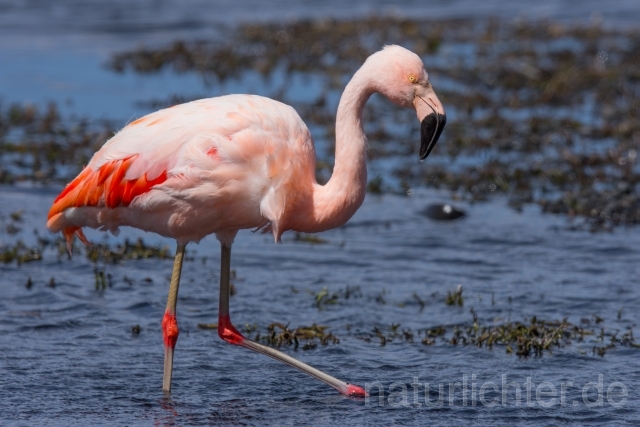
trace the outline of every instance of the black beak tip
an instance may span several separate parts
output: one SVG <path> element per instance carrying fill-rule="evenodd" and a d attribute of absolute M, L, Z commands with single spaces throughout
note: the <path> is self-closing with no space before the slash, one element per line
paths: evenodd
<path fill-rule="evenodd" d="M 443 115 L 435 113 L 431 113 L 424 118 L 421 123 L 421 136 L 420 159 L 421 161 L 428 157 L 438 140 L 446 123 L 446 115 Z"/>

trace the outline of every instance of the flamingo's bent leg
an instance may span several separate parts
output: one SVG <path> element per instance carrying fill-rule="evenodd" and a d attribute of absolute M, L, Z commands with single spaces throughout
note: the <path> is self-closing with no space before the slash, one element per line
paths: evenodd
<path fill-rule="evenodd" d="M 230 261 L 231 247 L 221 244 L 221 250 L 220 301 L 218 331 L 219 336 L 228 343 L 235 344 L 268 356 L 273 358 L 310 375 L 336 389 L 343 394 L 350 396 L 364 397 L 367 395 L 364 389 L 358 386 L 346 383 L 331 376 L 296 359 L 270 347 L 255 342 L 246 338 L 235 328 L 231 322 L 229 313 L 230 267 Z"/>
<path fill-rule="evenodd" d="M 164 343 L 164 362 L 163 391 L 169 393 L 171 389 L 171 385 L 173 365 L 173 358 L 175 346 L 179 335 L 179 330 L 176 318 L 176 312 L 177 298 L 181 272 L 185 250 L 185 245 L 178 244 L 175 257 L 168 297 L 166 309 L 163 319 L 162 324 Z"/>

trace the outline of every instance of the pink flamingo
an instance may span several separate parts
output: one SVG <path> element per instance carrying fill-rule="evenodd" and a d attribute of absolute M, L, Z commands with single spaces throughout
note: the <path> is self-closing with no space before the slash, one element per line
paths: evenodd
<path fill-rule="evenodd" d="M 221 244 L 221 265 L 218 333 L 223 340 L 272 357 L 315 377 L 346 395 L 365 396 L 363 388 L 339 380 L 276 350 L 247 339 L 231 323 L 229 312 L 229 280 L 231 247 L 238 230 L 253 228 L 272 232 L 277 243 L 284 231 L 319 232 L 340 226 L 350 219 L 363 202 L 367 181 L 366 158 L 367 141 L 362 124 L 362 111 L 370 95 L 378 91 L 400 107 L 414 108 L 421 123 L 421 161 L 428 156 L 438 139 L 446 121 L 444 109 L 434 92 L 422 62 L 417 55 L 399 46 L 388 46 L 369 57 L 346 87 L 337 110 L 335 164 L 332 177 L 326 185 L 319 185 L 315 178 L 316 157 L 312 138 L 307 127 L 292 107 L 267 98 L 249 95 L 232 95 L 195 101 L 155 112 L 130 123 L 103 146 L 84 169 L 57 197 L 49 213 L 47 227 L 53 232 L 63 231 L 70 253 L 74 235 L 89 245 L 81 227 L 89 227 L 117 234 L 120 226 L 130 226 L 176 239 L 177 246 L 166 310 L 162 323 L 165 348 L 163 390 L 170 393 L 174 350 L 179 332 L 176 317 L 176 303 L 185 246 L 214 233 Z"/>

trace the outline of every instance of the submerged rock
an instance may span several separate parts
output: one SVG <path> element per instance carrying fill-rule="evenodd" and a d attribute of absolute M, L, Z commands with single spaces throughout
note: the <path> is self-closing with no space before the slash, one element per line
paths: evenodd
<path fill-rule="evenodd" d="M 449 204 L 431 204 L 424 210 L 424 214 L 429 218 L 435 220 L 454 220 L 465 216 L 467 214 L 463 211 Z"/>

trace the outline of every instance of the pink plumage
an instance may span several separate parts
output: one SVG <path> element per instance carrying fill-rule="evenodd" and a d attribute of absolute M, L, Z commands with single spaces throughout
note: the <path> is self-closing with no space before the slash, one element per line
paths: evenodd
<path fill-rule="evenodd" d="M 378 91 L 399 106 L 415 109 L 422 124 L 420 158 L 424 159 L 435 145 L 445 123 L 444 110 L 433 89 L 422 62 L 416 54 L 398 46 L 389 46 L 369 57 L 347 86 L 340 101 L 337 114 L 335 164 L 332 177 L 325 186 L 318 185 L 315 178 L 316 154 L 309 130 L 293 108 L 277 101 L 254 95 L 232 95 L 195 101 L 159 111 L 136 120 L 121 130 L 96 153 L 83 171 L 60 194 L 50 210 L 47 226 L 52 232 L 63 231 L 70 249 L 74 234 L 88 244 L 81 228 L 88 227 L 117 233 L 120 226 L 130 226 L 176 239 L 178 247 L 163 329 L 166 343 L 164 390 L 170 390 L 173 350 L 178 334 L 175 306 L 184 246 L 190 242 L 197 242 L 209 234 L 215 234 L 222 246 L 222 260 L 219 335 L 227 341 L 266 354 L 311 374 L 344 393 L 359 393 L 359 387 L 344 383 L 278 352 L 246 339 L 233 328 L 228 315 L 228 272 L 231 246 L 238 230 L 252 228 L 272 231 L 277 242 L 284 231 L 318 232 L 337 227 L 347 222 L 363 202 L 367 183 L 366 162 L 367 141 L 362 125 L 362 110 L 371 94 Z"/>
<path fill-rule="evenodd" d="M 249 95 L 231 95 L 223 97 L 199 100 L 156 112 L 135 121 L 120 131 L 97 152 L 77 180 L 70 185 L 71 189 L 55 202 L 50 212 L 48 226 L 54 232 L 70 227 L 89 227 L 116 232 L 120 226 L 131 226 L 173 238 L 184 244 L 214 233 L 224 242 L 231 244 L 238 229 L 262 227 L 271 222 L 277 240 L 286 227 L 284 215 L 287 192 L 293 200 L 300 189 L 298 183 L 311 177 L 315 168 L 315 154 L 312 140 L 306 127 L 292 107 L 267 98 Z M 95 177 L 111 169 L 116 171 L 104 174 L 104 180 L 122 171 L 118 182 L 157 181 L 153 186 L 139 186 L 142 191 L 131 198 L 124 185 L 101 187 Z"/>

